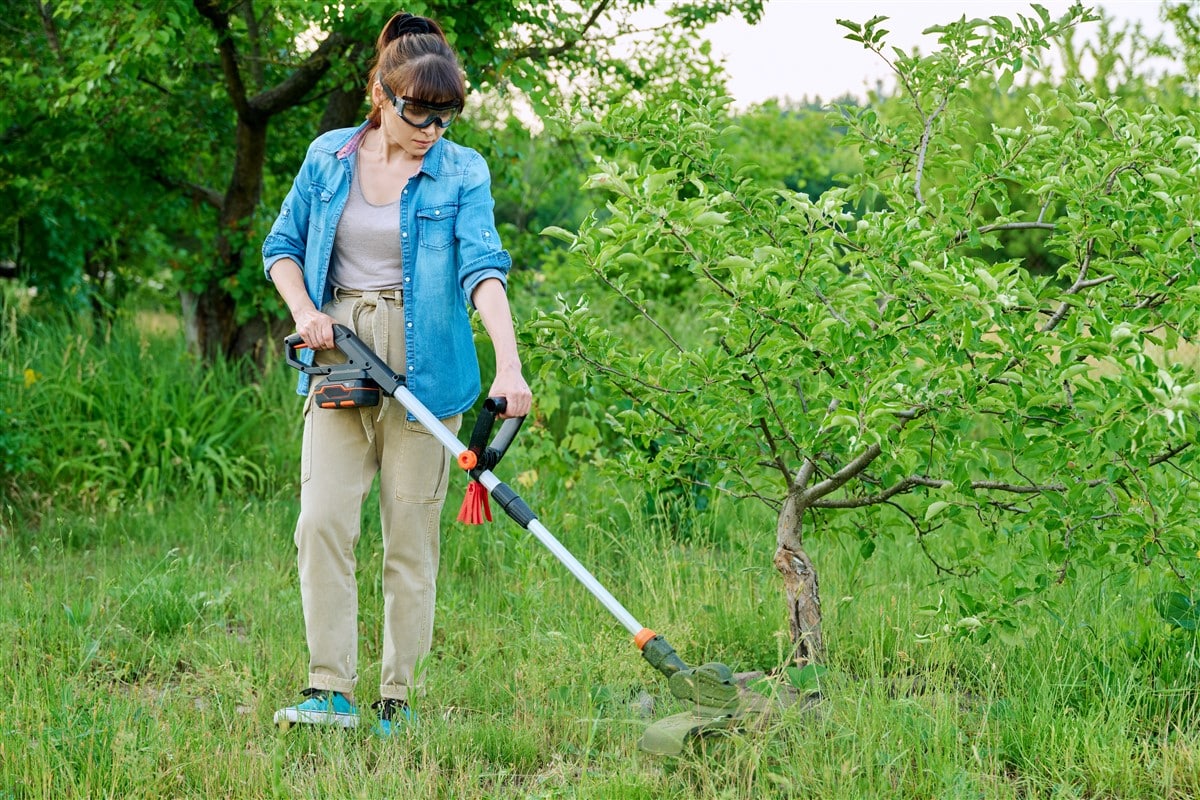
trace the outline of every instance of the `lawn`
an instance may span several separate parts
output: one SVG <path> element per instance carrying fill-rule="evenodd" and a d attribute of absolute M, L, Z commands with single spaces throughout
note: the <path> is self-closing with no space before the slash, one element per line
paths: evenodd
<path fill-rule="evenodd" d="M 678 710 L 658 675 L 644 664 L 623 631 L 538 543 L 507 520 L 480 527 L 446 526 L 435 641 L 417 724 L 393 741 L 376 740 L 369 732 L 296 729 L 281 735 L 270 724 L 275 707 L 295 700 L 307 666 L 290 535 L 295 503 L 287 499 L 233 505 L 186 499 L 104 514 L 62 513 L 27 531 L 6 520 L 0 543 L 0 648 L 12 656 L 2 676 L 13 702 L 0 709 L 0 798 L 122 797 L 608 797 L 1185 798 L 1200 794 L 1200 736 L 1195 725 L 1195 694 L 1180 677 L 1195 674 L 1196 640 L 1165 630 L 1131 584 L 1100 575 L 1051 592 L 1050 607 L 1028 610 L 1024 635 L 1006 643 L 948 624 L 945 596 L 952 590 L 908 537 L 883 537 L 869 560 L 835 541 L 816 541 L 831 661 L 820 675 L 820 702 L 787 710 L 760 730 L 703 740 L 674 760 L 639 752 L 640 733 L 653 718 Z M 535 484 L 523 494 L 546 522 L 642 622 L 666 634 L 689 662 L 721 660 L 738 670 L 779 669 L 788 651 L 777 579 L 770 565 L 771 540 L 769 515 L 725 503 L 691 520 L 682 544 L 678 518 L 650 513 L 637 491 L 598 480 L 592 486 Z M 362 703 L 369 703 L 378 674 L 381 552 L 369 513 L 360 550 Z"/>

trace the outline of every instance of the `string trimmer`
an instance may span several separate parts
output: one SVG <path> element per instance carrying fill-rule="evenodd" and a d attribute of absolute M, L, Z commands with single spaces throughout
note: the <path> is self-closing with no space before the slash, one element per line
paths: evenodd
<path fill-rule="evenodd" d="M 396 399 L 450 452 L 472 479 L 459 519 L 472 523 L 491 518 L 488 493 L 519 526 L 533 534 L 631 634 L 644 659 L 667 678 L 671 695 L 688 705 L 688 710 L 650 724 L 639 745 L 648 752 L 670 755 L 680 754 L 690 738 L 710 731 L 740 727 L 750 715 L 758 719 L 775 707 L 765 696 L 739 688 L 729 667 L 715 662 L 689 668 L 663 636 L 645 627 L 557 540 L 516 492 L 490 472 L 508 450 L 524 418 L 507 418 L 491 443 L 487 443 L 498 415 L 505 413 L 504 398 L 487 398 L 473 431 L 469 447 L 465 445 L 405 387 L 405 377 L 395 372 L 346 326 L 334 324 L 334 345 L 347 358 L 345 363 L 329 365 L 304 364 L 297 352 L 306 345 L 297 333 L 286 338 L 287 364 L 311 376 L 326 376 L 314 391 L 316 405 L 325 408 L 354 408 L 379 404 L 380 391 Z"/>

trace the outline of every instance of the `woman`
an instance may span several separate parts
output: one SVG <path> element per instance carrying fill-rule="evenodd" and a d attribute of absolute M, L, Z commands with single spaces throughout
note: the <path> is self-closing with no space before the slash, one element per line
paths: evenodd
<path fill-rule="evenodd" d="M 401 12 L 388 21 L 377 41 L 377 60 L 367 83 L 371 112 L 362 126 L 325 133 L 313 142 L 263 247 L 264 269 L 287 304 L 301 337 L 322 364 L 345 359 L 333 346 L 333 324 L 346 324 L 406 379 L 408 388 L 455 432 L 482 388 L 466 303 L 477 309 L 495 350 L 496 373 L 488 395 L 506 398 L 508 416 L 527 415 L 532 397 L 521 370 L 505 285 L 511 261 L 495 229 L 488 166 L 477 153 L 442 138 L 463 107 L 466 92 L 462 70 L 440 27 L 434 21 Z M 377 472 L 380 478 L 380 509 L 384 542 L 384 621 L 380 700 L 375 706 L 381 734 L 389 734 L 410 717 L 407 700 L 421 688 L 420 664 L 430 650 L 439 552 L 439 519 L 447 488 L 450 460 L 444 448 L 392 399 L 368 409 L 321 409 L 309 397 L 304 406 L 300 513 L 294 533 L 310 662 L 306 700 L 275 713 L 275 724 L 330 724 L 352 727 L 360 720 L 353 694 L 357 681 L 357 595 L 354 548 L 359 536 L 360 509 Z M 308 395 L 310 381 L 302 374 L 297 391 Z"/>

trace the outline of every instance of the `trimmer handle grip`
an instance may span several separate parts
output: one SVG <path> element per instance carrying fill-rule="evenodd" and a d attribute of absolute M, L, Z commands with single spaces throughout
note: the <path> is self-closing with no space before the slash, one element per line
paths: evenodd
<path fill-rule="evenodd" d="M 477 419 L 467 450 L 460 457 L 460 465 L 467 469 L 475 476 L 484 470 L 490 470 L 497 465 L 510 446 L 525 420 L 524 416 L 505 419 L 494 439 L 489 444 L 488 440 L 491 436 L 497 417 L 505 412 L 507 405 L 506 399 L 502 397 L 489 397 L 485 401 Z"/>
<path fill-rule="evenodd" d="M 331 366 L 320 366 L 315 364 L 307 364 L 300 360 L 298 351 L 309 348 L 299 333 L 294 333 L 285 337 L 284 342 L 286 350 L 286 361 L 288 365 L 306 374 L 313 375 L 328 375 L 334 367 Z"/>

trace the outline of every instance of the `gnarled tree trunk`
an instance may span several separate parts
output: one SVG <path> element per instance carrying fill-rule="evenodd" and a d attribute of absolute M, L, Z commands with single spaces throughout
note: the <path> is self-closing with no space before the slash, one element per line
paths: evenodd
<path fill-rule="evenodd" d="M 783 580 L 790 634 L 794 647 L 793 659 L 797 666 L 823 662 L 825 653 L 821 627 L 822 622 L 817 571 L 802 546 L 802 529 L 803 515 L 806 508 L 801 499 L 801 493 L 793 490 L 785 501 L 779 515 L 777 527 L 777 548 L 774 558 L 774 563 Z"/>

